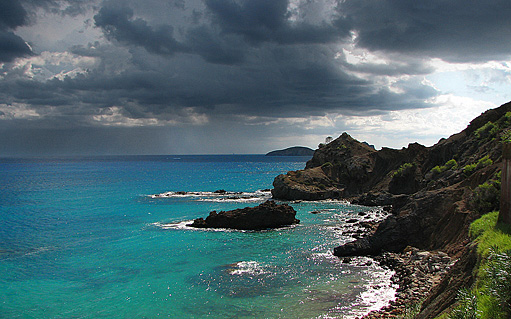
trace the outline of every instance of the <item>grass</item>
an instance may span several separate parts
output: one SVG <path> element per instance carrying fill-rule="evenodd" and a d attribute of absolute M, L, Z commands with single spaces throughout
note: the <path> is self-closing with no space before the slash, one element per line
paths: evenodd
<path fill-rule="evenodd" d="M 499 211 L 495 211 L 484 215 L 480 218 L 472 223 L 470 227 L 470 235 L 478 244 L 478 248 L 477 250 L 482 259 L 487 259 L 492 251 L 498 253 L 509 251 L 511 250 L 511 225 L 499 224 L 497 223 Z"/>
<path fill-rule="evenodd" d="M 470 236 L 477 242 L 478 246 L 477 251 L 480 258 L 480 262 L 477 271 L 477 278 L 475 286 L 472 289 L 460 291 L 458 297 L 458 305 L 448 316 L 448 318 L 455 319 L 479 318 L 484 319 L 510 318 L 511 314 L 511 274 L 511 225 L 498 224 L 498 212 L 492 212 L 482 216 L 471 224 L 470 229 Z"/>

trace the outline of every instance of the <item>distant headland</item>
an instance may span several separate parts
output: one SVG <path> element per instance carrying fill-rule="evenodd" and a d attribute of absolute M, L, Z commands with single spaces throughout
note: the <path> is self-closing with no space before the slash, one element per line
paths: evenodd
<path fill-rule="evenodd" d="M 314 150 L 310 148 L 306 147 L 296 146 L 294 147 L 290 147 L 282 150 L 278 150 L 272 151 L 266 154 L 266 156 L 311 156 L 314 154 Z"/>

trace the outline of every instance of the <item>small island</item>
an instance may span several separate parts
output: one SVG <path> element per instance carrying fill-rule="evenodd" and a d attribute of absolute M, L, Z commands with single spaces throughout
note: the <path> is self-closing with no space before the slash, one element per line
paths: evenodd
<path fill-rule="evenodd" d="M 316 152 L 312 149 L 307 147 L 298 146 L 294 146 L 296 147 L 290 147 L 282 150 L 278 150 L 272 151 L 266 154 L 265 156 L 311 156 Z"/>

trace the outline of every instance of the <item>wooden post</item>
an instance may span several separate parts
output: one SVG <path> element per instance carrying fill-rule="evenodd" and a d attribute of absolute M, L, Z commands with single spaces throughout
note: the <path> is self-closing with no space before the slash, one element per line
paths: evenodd
<path fill-rule="evenodd" d="M 501 184 L 501 193 L 500 208 L 499 217 L 498 221 L 507 224 L 511 224 L 511 143 L 503 143 L 502 161 Z"/>

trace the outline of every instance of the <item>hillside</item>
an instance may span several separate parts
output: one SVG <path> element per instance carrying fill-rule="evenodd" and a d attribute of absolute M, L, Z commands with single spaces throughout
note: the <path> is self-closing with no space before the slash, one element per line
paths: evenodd
<path fill-rule="evenodd" d="M 452 293 L 471 281 L 471 268 L 475 262 L 469 248 L 468 227 L 471 222 L 490 210 L 498 209 L 502 147 L 502 138 L 508 135 L 511 124 L 511 102 L 487 111 L 476 118 L 461 132 L 428 147 L 415 143 L 399 150 L 385 148 L 377 151 L 355 140 L 345 133 L 335 140 L 316 151 L 304 170 L 291 172 L 275 177 L 272 193 L 275 198 L 291 200 L 313 200 L 331 198 L 342 198 L 351 200 L 354 204 L 386 206 L 392 214 L 369 236 L 336 248 L 333 253 L 338 256 L 377 255 L 384 251 L 399 252 L 409 246 L 427 250 L 442 250 L 459 260 L 453 283 L 443 283 L 445 289 L 439 289 L 424 303 L 420 318 L 432 318 L 455 301 Z"/>

